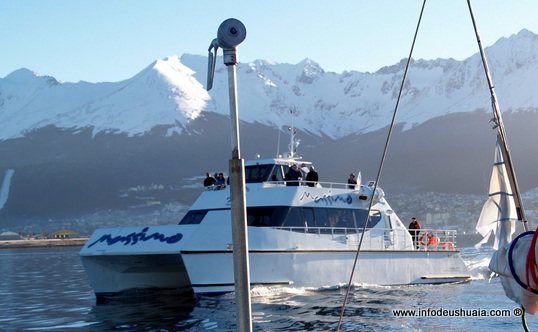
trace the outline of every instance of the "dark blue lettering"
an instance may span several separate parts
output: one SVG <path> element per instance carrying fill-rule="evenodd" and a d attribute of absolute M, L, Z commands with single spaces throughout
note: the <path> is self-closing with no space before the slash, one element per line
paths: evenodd
<path fill-rule="evenodd" d="M 164 235 L 157 232 L 151 235 L 144 238 L 143 241 L 145 241 L 149 240 L 153 238 L 162 242 L 166 241 Z"/>
<path fill-rule="evenodd" d="M 114 237 L 110 234 L 106 234 L 100 237 L 99 239 L 88 245 L 88 249 L 98 243 L 106 243 L 108 246 L 113 245 L 119 242 L 122 242 L 124 246 L 129 245 L 135 245 L 139 242 L 145 242 L 151 240 L 157 240 L 161 242 L 166 242 L 167 244 L 171 244 L 179 242 L 183 237 L 182 233 L 177 233 L 173 235 L 168 237 L 163 234 L 156 232 L 148 236 L 146 234 L 150 227 L 144 227 L 141 232 L 135 232 L 131 233 L 126 236 L 118 236 Z"/>
<path fill-rule="evenodd" d="M 166 241 L 167 243 L 172 244 L 177 242 L 181 240 L 183 236 L 181 233 L 178 233 L 174 235 L 169 237 Z"/>
<path fill-rule="evenodd" d="M 134 235 L 136 235 L 136 233 L 132 233 L 128 235 L 127 235 L 124 240 L 125 244 L 124 242 L 124 245 L 128 245 L 131 241 Z"/>
<path fill-rule="evenodd" d="M 317 204 L 319 203 L 323 203 L 327 206 L 331 206 L 335 203 L 340 202 L 348 204 L 352 204 L 353 200 L 352 196 L 348 194 L 344 198 L 340 195 L 334 196 L 330 195 L 316 196 L 312 195 L 308 192 L 305 191 L 301 197 L 300 200 L 306 199 L 308 198 L 312 200 Z"/>

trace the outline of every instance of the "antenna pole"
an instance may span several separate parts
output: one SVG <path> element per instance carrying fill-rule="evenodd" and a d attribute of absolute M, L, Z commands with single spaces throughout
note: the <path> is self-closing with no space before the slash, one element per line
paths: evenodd
<path fill-rule="evenodd" d="M 289 158 L 294 158 L 295 156 L 295 130 L 293 120 L 294 113 L 293 115 L 293 109 L 291 109 L 290 112 L 292 116 L 291 122 L 290 135 L 290 151 Z"/>

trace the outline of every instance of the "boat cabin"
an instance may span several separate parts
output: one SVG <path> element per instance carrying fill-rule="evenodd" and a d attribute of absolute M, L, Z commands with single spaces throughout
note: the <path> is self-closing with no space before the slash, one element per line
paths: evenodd
<path fill-rule="evenodd" d="M 367 210 L 358 206 L 341 207 L 329 206 L 297 206 L 292 204 L 276 206 L 260 206 L 247 205 L 247 225 L 255 227 L 271 227 L 303 232 L 307 230 L 323 233 L 334 232 L 334 229 L 339 229 L 346 233 L 357 233 L 362 230 L 367 219 L 369 224 L 365 227 L 369 229 L 377 225 L 382 218 L 380 211 L 373 210 L 368 220 L 367 215 Z M 303 185 L 307 184 L 305 180 L 306 176 L 313 164 L 309 162 L 283 158 L 249 160 L 245 165 L 245 180 L 246 184 L 267 183 L 259 189 L 274 187 L 284 187 L 294 182 L 298 185 Z M 217 208 L 197 209 L 190 210 L 178 224 L 200 224 L 208 212 L 222 210 L 222 206 Z M 347 184 L 334 184 L 326 183 L 327 188 L 323 188 L 318 182 L 315 186 L 321 190 L 330 190 L 336 187 L 346 190 L 343 194 L 346 200 L 352 199 L 349 195 Z M 301 173 L 302 180 L 300 182 L 286 179 L 286 175 L 294 164 Z M 323 191 L 321 195 L 333 195 Z"/>

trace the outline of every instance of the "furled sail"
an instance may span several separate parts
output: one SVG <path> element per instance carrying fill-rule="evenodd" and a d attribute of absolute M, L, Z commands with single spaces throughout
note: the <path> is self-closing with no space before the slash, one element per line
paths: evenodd
<path fill-rule="evenodd" d="M 490 181 L 488 198 L 482 209 L 476 228 L 476 230 L 484 237 L 476 246 L 478 247 L 487 242 L 492 232 L 495 236 L 494 249 L 497 249 L 502 246 L 509 243 L 515 230 L 515 221 L 518 220 L 516 209 L 513 197 L 513 192 L 508 177 L 505 163 L 503 158 L 499 139 L 497 139 L 495 154 L 494 164 Z"/>

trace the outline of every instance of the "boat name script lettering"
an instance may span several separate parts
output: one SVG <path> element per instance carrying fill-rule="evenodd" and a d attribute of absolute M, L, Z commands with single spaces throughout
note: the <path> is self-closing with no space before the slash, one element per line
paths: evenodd
<path fill-rule="evenodd" d="M 341 202 L 343 203 L 352 204 L 353 199 L 351 195 L 341 196 L 342 195 L 334 196 L 330 195 L 316 196 L 313 195 L 308 192 L 303 192 L 303 194 L 300 199 L 301 201 L 304 199 L 308 198 L 312 199 L 315 203 L 320 203 L 320 202 L 324 203 L 328 206 L 332 206 L 334 202 L 335 203 Z"/>
<path fill-rule="evenodd" d="M 88 244 L 88 249 L 89 248 L 98 243 L 106 242 L 109 246 L 117 243 L 122 242 L 124 246 L 129 245 L 136 245 L 140 241 L 145 242 L 151 240 L 158 240 L 161 242 L 166 242 L 167 244 L 171 244 L 179 242 L 183 236 L 181 233 L 177 233 L 171 236 L 166 236 L 158 232 L 156 232 L 150 235 L 146 233 L 149 229 L 149 227 L 144 227 L 141 232 L 134 232 L 124 236 L 120 235 L 113 238 L 111 234 L 106 234 L 102 236 L 97 240 L 89 245 Z"/>

